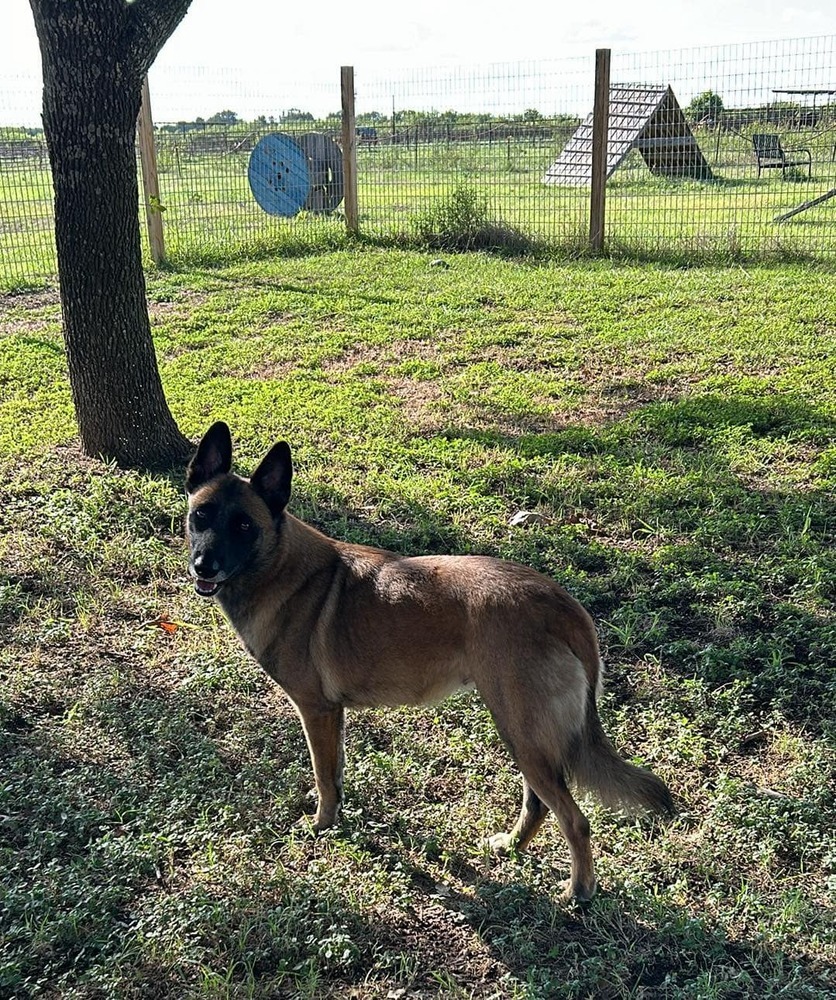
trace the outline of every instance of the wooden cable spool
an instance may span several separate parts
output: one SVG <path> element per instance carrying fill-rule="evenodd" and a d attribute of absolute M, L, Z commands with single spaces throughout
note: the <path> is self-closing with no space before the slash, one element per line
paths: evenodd
<path fill-rule="evenodd" d="M 296 215 L 307 204 L 311 191 L 309 160 L 297 142 L 290 137 L 281 133 L 272 133 L 263 137 L 253 149 L 248 166 L 248 179 L 253 194 L 260 207 L 270 214 L 288 217 Z"/>
<path fill-rule="evenodd" d="M 344 199 L 344 174 L 341 148 L 331 137 L 323 133 L 305 133 L 294 138 L 307 160 L 310 183 L 310 191 L 303 206 L 305 210 L 315 213 L 332 213 Z"/>

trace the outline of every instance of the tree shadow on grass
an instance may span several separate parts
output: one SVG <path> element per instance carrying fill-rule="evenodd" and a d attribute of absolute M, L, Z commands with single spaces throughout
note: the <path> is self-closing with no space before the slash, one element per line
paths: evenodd
<path fill-rule="evenodd" d="M 656 894 L 622 884 L 604 888 L 590 905 L 565 904 L 524 884 L 529 879 L 558 888 L 561 874 L 535 859 L 521 876 L 511 859 L 488 871 L 453 853 L 445 859 L 445 875 L 404 842 L 395 823 L 349 820 L 324 838 L 309 839 L 294 825 L 309 778 L 302 733 L 259 696 L 236 699 L 210 688 L 172 692 L 137 677 L 80 708 L 75 721 L 0 731 L 4 768 L 0 833 L 4 896 L 0 918 L 4 955 L 0 984 L 6 995 L 172 997 L 207 991 L 209 995 L 360 997 L 464 995 L 549 997 L 706 996 L 722 981 L 728 996 L 823 996 L 826 969 L 776 946 L 731 936 L 719 922 Z"/>
<path fill-rule="evenodd" d="M 316 282 L 307 283 L 302 280 L 283 281 L 271 276 L 261 277 L 252 277 L 248 279 L 248 285 L 253 288 L 262 288 L 272 293 L 287 293 L 303 296 L 311 296 L 318 300 L 326 300 L 332 297 L 337 297 L 338 293 L 329 289 L 325 289 Z M 402 296 L 395 293 L 370 295 L 359 287 L 352 290 L 352 301 L 363 302 L 375 305 L 400 305 L 403 300 Z M 235 276 L 229 276 L 218 270 L 207 269 L 198 271 L 201 276 L 220 286 L 224 285 L 233 290 L 240 288 L 240 280 Z"/>

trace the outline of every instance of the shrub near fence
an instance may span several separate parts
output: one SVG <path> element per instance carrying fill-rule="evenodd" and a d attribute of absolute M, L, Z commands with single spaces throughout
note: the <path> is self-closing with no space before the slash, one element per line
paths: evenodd
<path fill-rule="evenodd" d="M 610 249 L 648 256 L 760 258 L 789 252 L 830 259 L 836 246 L 836 199 L 822 198 L 836 188 L 836 94 L 826 92 L 836 78 L 835 37 L 636 55 L 612 54 L 612 87 L 633 84 L 672 88 L 691 135 L 710 168 L 711 180 L 652 173 L 640 148 L 633 148 L 607 181 L 606 238 Z M 544 176 L 593 107 L 593 59 L 546 63 L 496 66 L 481 70 L 405 72 L 399 79 L 372 79 L 358 69 L 356 87 L 356 150 L 360 233 L 376 239 L 413 239 L 426 232 L 425 219 L 462 192 L 481 208 L 493 230 L 544 242 L 561 252 L 584 249 L 589 233 L 589 187 L 544 184 Z M 296 137 L 313 132 L 340 137 L 340 104 L 339 75 L 309 91 L 316 108 L 281 112 L 282 85 L 272 79 L 262 92 L 236 87 L 235 77 L 224 75 L 222 97 L 205 83 L 212 70 L 191 76 L 179 74 L 174 85 L 163 75 L 151 76 L 151 95 L 157 111 L 198 102 L 202 92 L 241 112 L 203 108 L 209 119 L 158 123 L 154 131 L 166 252 L 174 262 L 261 251 L 282 245 L 340 237 L 345 224 L 339 210 L 331 215 L 303 212 L 291 219 L 270 217 L 255 204 L 246 177 L 251 149 L 264 134 L 277 131 Z M 42 134 L 37 129 L 0 128 L 0 288 L 35 282 L 55 273 L 51 185 Z M 767 171 L 758 178 L 751 136 L 759 131 L 777 133 L 787 145 L 809 148 L 813 175 Z M 815 203 L 783 223 L 774 221 L 806 203 Z"/>

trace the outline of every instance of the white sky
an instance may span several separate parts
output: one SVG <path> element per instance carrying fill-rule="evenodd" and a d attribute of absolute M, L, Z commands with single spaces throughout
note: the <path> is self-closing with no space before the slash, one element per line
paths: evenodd
<path fill-rule="evenodd" d="M 611 47 L 614 53 L 656 51 L 836 34 L 836 0 L 619 0 L 599 0 L 593 5 L 544 0 L 425 0 L 417 5 L 390 0 L 357 0 L 352 4 L 325 0 L 295 8 L 274 0 L 193 0 L 190 10 L 162 52 L 151 74 L 152 92 L 157 78 L 162 95 L 153 101 L 156 120 L 169 120 L 168 111 L 181 117 L 206 116 L 227 106 L 246 115 L 246 97 L 240 96 L 237 105 L 222 81 L 267 94 L 277 80 L 282 82 L 283 108 L 298 106 L 318 113 L 339 108 L 339 98 L 316 91 L 324 79 L 338 81 L 340 64 L 354 64 L 358 78 L 385 80 L 408 69 L 457 68 L 594 55 L 595 47 Z M 40 57 L 28 0 L 0 0 L 0 122 L 21 118 L 23 104 L 28 118 L 32 118 L 32 80 L 40 80 Z M 175 109 L 171 101 L 180 89 L 185 107 Z M 458 107 L 451 94 L 442 107 Z M 179 88 L 177 80 L 188 77 L 193 83 Z M 33 104 L 36 125 L 40 94 Z M 197 67 L 203 83 L 194 85 Z"/>

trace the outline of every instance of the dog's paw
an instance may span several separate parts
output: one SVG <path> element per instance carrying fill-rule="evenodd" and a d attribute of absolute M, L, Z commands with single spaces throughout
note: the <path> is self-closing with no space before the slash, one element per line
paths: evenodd
<path fill-rule="evenodd" d="M 311 827 L 315 834 L 320 834 L 337 824 L 339 812 L 336 810 L 327 811 L 318 810 L 316 814 L 310 818 Z"/>
<path fill-rule="evenodd" d="M 295 822 L 296 827 L 311 837 L 317 836 L 334 825 L 333 819 L 329 822 L 324 820 L 317 815 L 303 814 Z"/>
<path fill-rule="evenodd" d="M 513 853 L 515 849 L 515 843 L 510 834 L 506 833 L 497 833 L 487 839 L 486 843 L 491 853 L 500 857 L 504 857 Z"/>
<path fill-rule="evenodd" d="M 589 902 L 595 896 L 597 889 L 597 881 L 593 878 L 591 884 L 575 883 L 571 879 L 567 880 L 563 883 L 563 891 L 560 898 L 565 902 Z"/>

